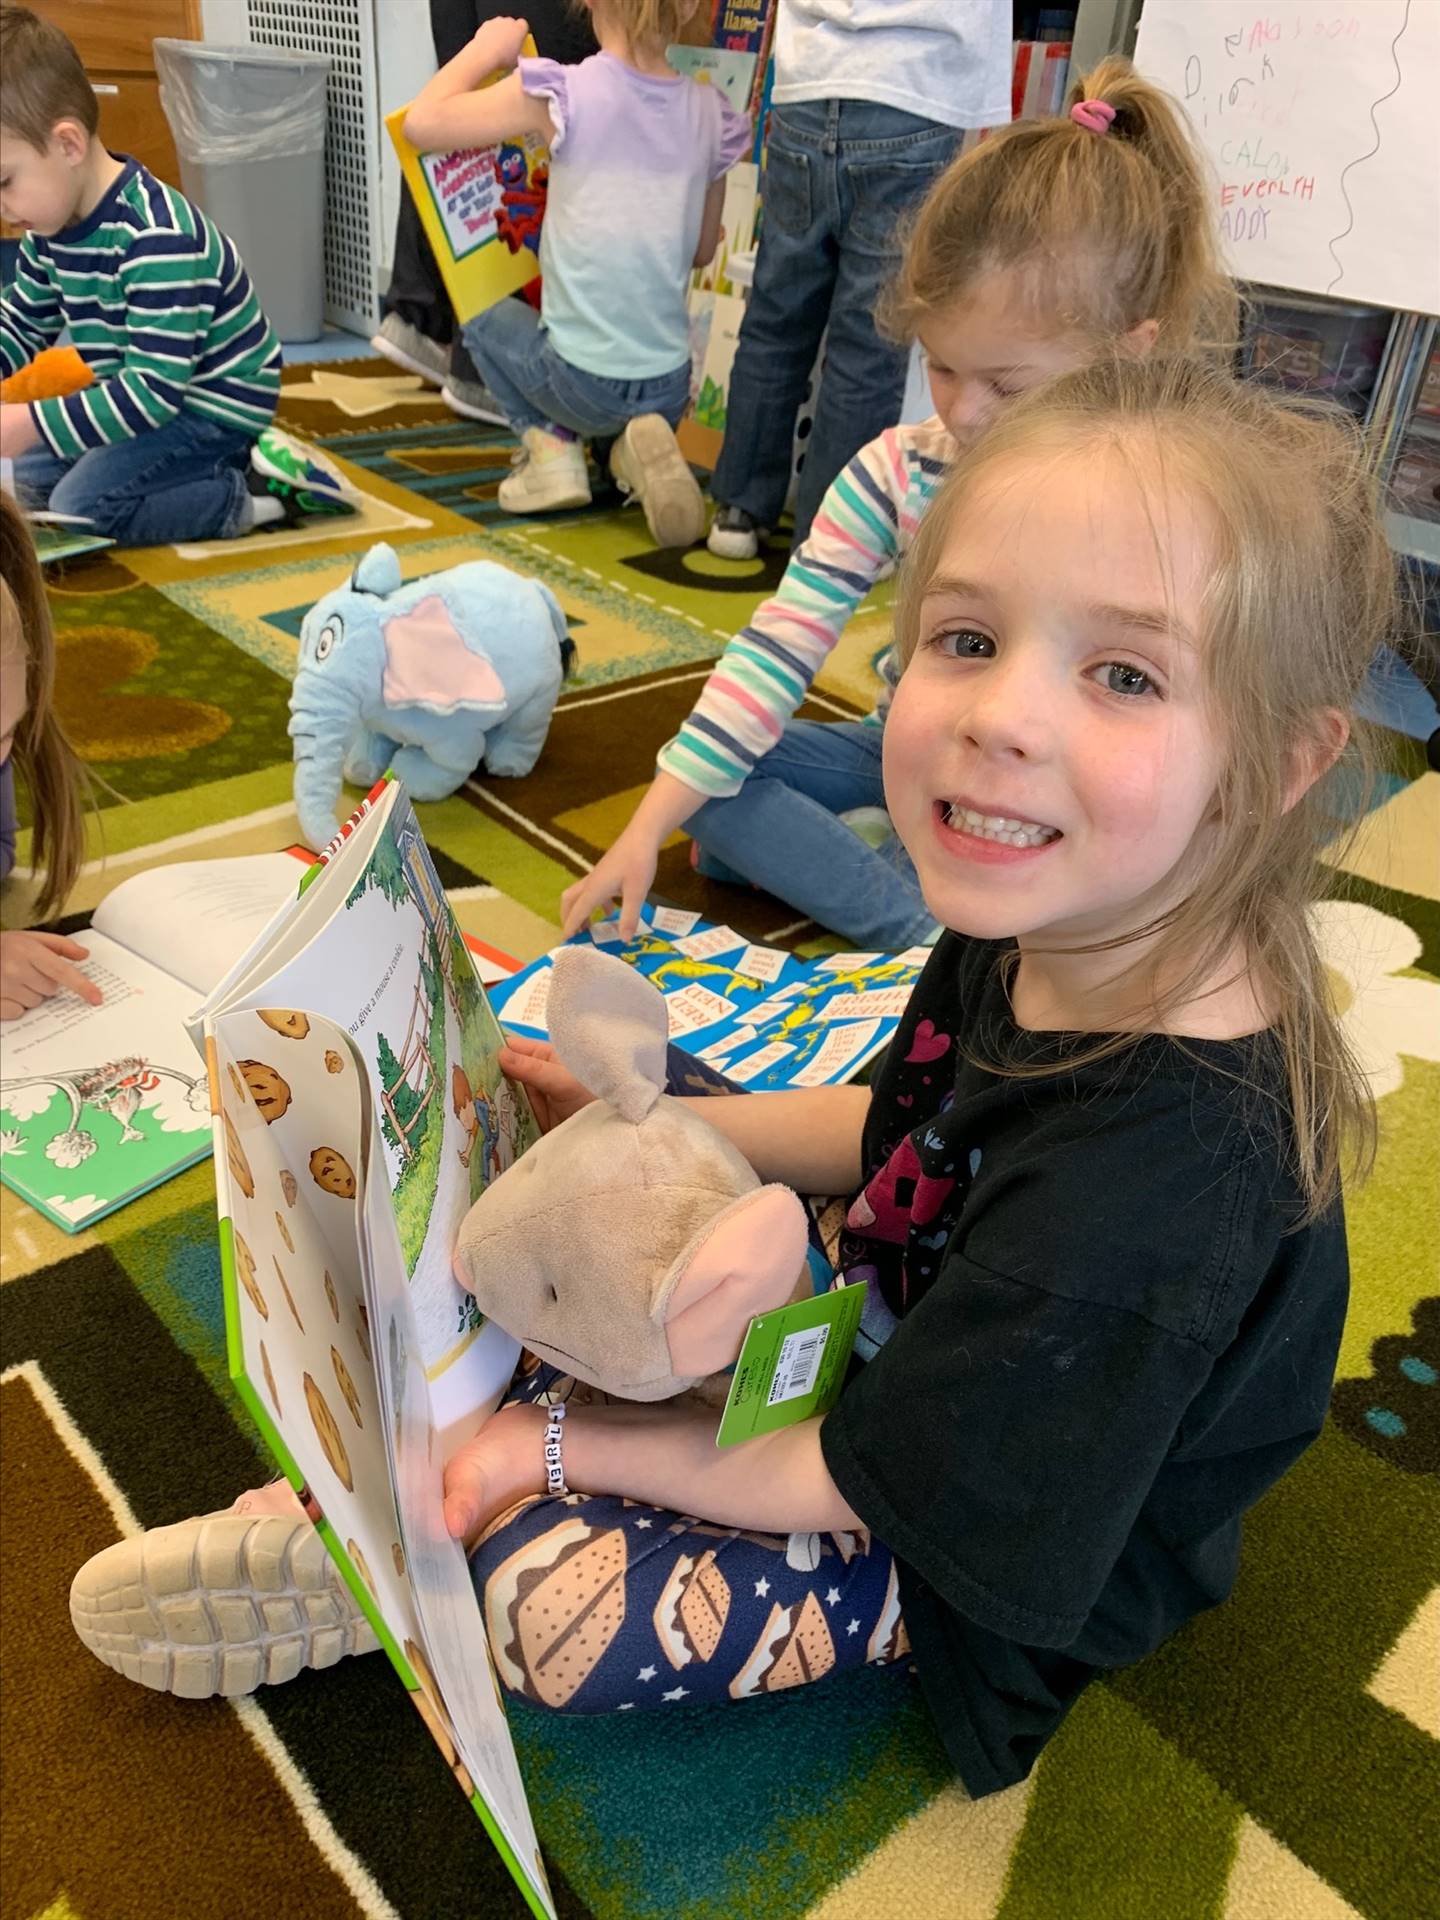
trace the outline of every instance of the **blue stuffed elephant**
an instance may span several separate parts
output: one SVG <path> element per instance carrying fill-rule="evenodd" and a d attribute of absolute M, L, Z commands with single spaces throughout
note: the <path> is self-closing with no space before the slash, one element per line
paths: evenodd
<path fill-rule="evenodd" d="M 396 552 L 381 542 L 360 560 L 349 582 L 320 599 L 303 620 L 289 727 L 295 752 L 294 803 L 306 841 L 320 849 L 334 836 L 342 777 L 367 788 L 391 767 L 417 801 L 440 799 L 455 791 L 482 761 L 489 773 L 521 777 L 532 769 L 543 746 L 556 698 L 575 655 L 561 608 L 548 587 L 487 561 L 470 562 L 403 584 Z"/>

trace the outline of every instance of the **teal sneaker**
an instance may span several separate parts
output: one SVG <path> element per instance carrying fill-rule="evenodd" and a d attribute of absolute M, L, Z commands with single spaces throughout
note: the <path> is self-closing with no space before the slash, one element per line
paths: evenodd
<path fill-rule="evenodd" d="M 312 447 L 297 440 L 272 425 L 263 431 L 251 451 L 251 491 L 280 500 L 289 520 L 311 516 L 351 514 L 358 509 L 355 493 L 338 468 Z"/>

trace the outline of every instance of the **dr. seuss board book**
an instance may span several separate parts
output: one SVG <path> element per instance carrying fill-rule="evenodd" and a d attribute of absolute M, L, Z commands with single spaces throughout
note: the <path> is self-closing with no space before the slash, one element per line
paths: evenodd
<path fill-rule="evenodd" d="M 548 181 L 548 153 L 543 143 L 531 135 L 492 146 L 420 153 L 403 134 L 406 107 L 387 115 L 386 126 L 460 324 L 530 283 L 539 273 L 538 248 Z M 535 55 L 534 39 L 527 37 L 521 53 Z"/>
<path fill-rule="evenodd" d="M 294 899 L 310 856 L 278 852 L 216 861 L 169 863 L 138 874 L 113 889 L 77 937 L 89 954 L 78 968 L 104 995 L 96 1007 L 67 990 L 45 1000 L 5 1027 L 0 1078 L 0 1180 L 63 1230 L 75 1233 L 210 1154 L 211 1130 L 202 1063 L 186 1031 L 186 1017 L 220 978 L 226 956 L 249 948 L 285 901 Z"/>
<path fill-rule="evenodd" d="M 666 999 L 670 1040 L 708 1066 L 756 1092 L 840 1084 L 852 1078 L 880 1052 L 896 1028 L 930 949 L 916 946 L 900 954 L 845 952 L 808 960 L 749 940 L 733 929 L 708 923 L 692 912 L 647 905 L 634 938 L 623 942 L 614 917 L 577 933 L 571 944 L 591 942 L 612 952 L 650 978 Z M 507 1028 L 544 1037 L 553 956 L 546 955 L 494 989 L 491 1002 Z"/>
<path fill-rule="evenodd" d="M 292 911 L 214 993 L 201 1014 L 212 1113 L 229 1365 L 241 1396 L 293 1485 L 309 1489 L 321 1536 L 536 1915 L 554 1911 L 465 1555 L 443 1526 L 442 1470 L 449 1451 L 499 1401 L 517 1360 L 517 1344 L 482 1317 L 451 1274 L 451 1249 L 471 1199 L 536 1137 L 530 1104 L 498 1071 L 499 1034 L 402 787 L 383 780 L 326 853 Z"/>

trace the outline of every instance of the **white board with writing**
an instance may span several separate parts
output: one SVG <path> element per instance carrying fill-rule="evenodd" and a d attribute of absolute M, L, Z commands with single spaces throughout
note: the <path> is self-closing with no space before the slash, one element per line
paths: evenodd
<path fill-rule="evenodd" d="M 1440 313 L 1440 0 L 1292 0 L 1266 6 L 1262 0 L 1146 0 L 1136 50 L 1137 67 L 1182 102 L 1217 175 L 1218 213 L 1225 253 L 1237 278 L 1364 303 Z"/>

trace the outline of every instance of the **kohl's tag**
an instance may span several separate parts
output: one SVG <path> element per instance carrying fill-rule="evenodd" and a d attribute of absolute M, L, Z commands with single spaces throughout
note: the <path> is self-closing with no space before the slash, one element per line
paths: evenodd
<path fill-rule="evenodd" d="M 864 1285 L 841 1286 L 753 1318 L 735 1366 L 731 1386 L 716 1436 L 716 1447 L 728 1447 L 829 1410 L 838 1397 L 863 1310 L 865 1291 Z"/>

